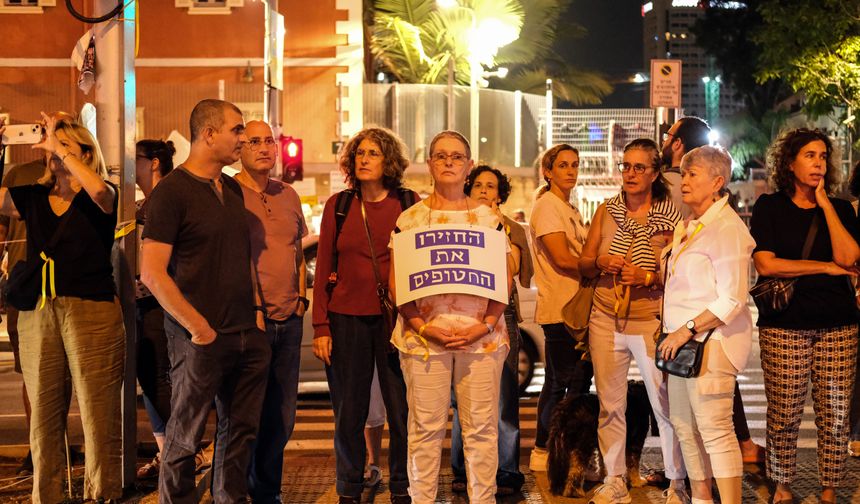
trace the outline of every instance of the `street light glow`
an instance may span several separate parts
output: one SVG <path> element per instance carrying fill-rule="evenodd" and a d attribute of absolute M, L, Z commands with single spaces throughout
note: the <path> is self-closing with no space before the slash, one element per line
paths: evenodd
<path fill-rule="evenodd" d="M 519 38 L 520 26 L 514 26 L 497 18 L 488 18 L 482 20 L 474 29 L 469 31 L 469 50 L 473 58 L 482 64 L 491 65 L 498 49 L 511 43 Z"/>
<path fill-rule="evenodd" d="M 439 8 L 444 9 L 449 9 L 454 8 L 459 6 L 458 1 L 456 0 L 436 0 L 436 4 Z"/>
<path fill-rule="evenodd" d="M 710 78 L 709 76 L 705 76 L 703 77 L 702 78 L 702 82 L 706 84 L 710 82 Z"/>
<path fill-rule="evenodd" d="M 710 146 L 711 145 L 716 145 L 719 139 L 720 135 L 719 131 L 715 129 L 711 129 L 708 133 L 708 138 Z"/>

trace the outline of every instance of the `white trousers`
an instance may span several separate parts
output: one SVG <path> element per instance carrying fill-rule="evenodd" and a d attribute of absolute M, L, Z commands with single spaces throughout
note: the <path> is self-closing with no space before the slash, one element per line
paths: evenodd
<path fill-rule="evenodd" d="M 492 353 L 482 354 L 453 352 L 430 356 L 426 362 L 418 355 L 401 354 L 401 364 L 407 389 L 407 401 L 409 408 L 407 470 L 409 481 L 409 492 L 414 504 L 432 504 L 436 498 L 442 451 L 448 421 L 452 384 L 456 396 L 463 437 L 469 499 L 474 504 L 495 503 L 496 482 L 495 478 L 498 464 L 498 410 L 501 372 L 507 352 L 507 346 Z"/>
<path fill-rule="evenodd" d="M 742 458 L 732 419 L 733 411 L 733 400 L 737 371 L 728 359 L 719 340 L 710 339 L 705 345 L 701 371 L 698 377 L 687 379 L 669 375 L 669 392 L 671 411 L 671 420 L 678 434 L 690 479 L 700 481 L 711 477 L 722 478 L 742 477 L 743 473 Z"/>
<path fill-rule="evenodd" d="M 627 379 L 631 358 L 635 359 L 645 385 L 651 406 L 659 427 L 661 448 L 666 477 L 673 480 L 685 478 L 686 474 L 679 441 L 669 417 L 669 401 L 667 383 L 662 372 L 655 365 L 655 343 L 652 335 L 659 325 L 659 320 L 640 321 L 632 320 L 626 321 L 622 332 L 617 331 L 615 318 L 596 308 L 592 310 L 589 327 L 589 348 L 594 370 L 595 384 L 600 405 L 598 436 L 601 453 L 609 476 L 621 476 L 626 474 L 626 427 Z"/>

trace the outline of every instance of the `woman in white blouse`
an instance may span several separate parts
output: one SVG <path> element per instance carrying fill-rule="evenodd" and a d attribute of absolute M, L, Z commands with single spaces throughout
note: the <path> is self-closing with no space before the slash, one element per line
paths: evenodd
<path fill-rule="evenodd" d="M 690 151 L 681 163 L 683 202 L 691 208 L 691 216 L 677 225 L 666 265 L 667 279 L 665 287 L 663 329 L 670 334 L 657 350 L 666 359 L 674 358 L 679 348 L 692 338 L 702 341 L 709 331 L 713 332 L 704 349 L 701 373 L 692 379 L 669 376 L 670 418 L 680 441 L 695 504 L 712 503 L 711 478 L 716 478 L 722 504 L 740 504 L 741 497 L 742 458 L 732 422 L 733 393 L 737 374 L 745 367 L 751 348 L 752 322 L 747 303 L 749 262 L 755 244 L 746 226 L 728 203 L 726 185 L 730 178 L 732 161 L 730 155 L 721 147 L 704 146 Z"/>

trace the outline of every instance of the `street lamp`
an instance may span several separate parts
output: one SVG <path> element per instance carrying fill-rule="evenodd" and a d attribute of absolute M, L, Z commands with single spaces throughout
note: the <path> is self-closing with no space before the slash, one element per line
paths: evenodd
<path fill-rule="evenodd" d="M 437 7 L 444 10 L 460 9 L 468 13 L 470 17 L 470 28 L 467 34 L 468 48 L 468 59 L 470 70 L 470 133 L 469 138 L 474 159 L 479 160 L 480 139 L 479 132 L 479 94 L 478 83 L 483 77 L 484 70 L 482 65 L 492 65 L 495 56 L 499 49 L 517 39 L 521 28 L 497 18 L 491 17 L 482 19 L 479 23 L 474 9 L 459 4 L 458 0 L 436 0 Z M 453 89 L 453 78 L 454 66 L 453 55 L 449 53 L 448 76 L 448 128 L 453 129 L 454 96 Z"/>
<path fill-rule="evenodd" d="M 705 101 L 706 117 L 708 122 L 713 125 L 719 116 L 719 105 L 720 93 L 721 77 L 718 75 L 713 78 L 707 75 L 701 78 L 705 89 Z"/>

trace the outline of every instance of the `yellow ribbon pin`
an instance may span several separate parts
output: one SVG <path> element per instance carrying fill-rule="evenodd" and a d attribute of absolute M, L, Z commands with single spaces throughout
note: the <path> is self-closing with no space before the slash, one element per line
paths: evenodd
<path fill-rule="evenodd" d="M 50 296 L 52 300 L 56 298 L 54 267 L 54 260 L 46 255 L 43 251 L 40 255 L 44 262 L 42 266 L 41 275 L 41 302 L 39 306 L 39 310 L 43 309 L 45 305 L 47 296 L 47 287 L 50 287 Z"/>

